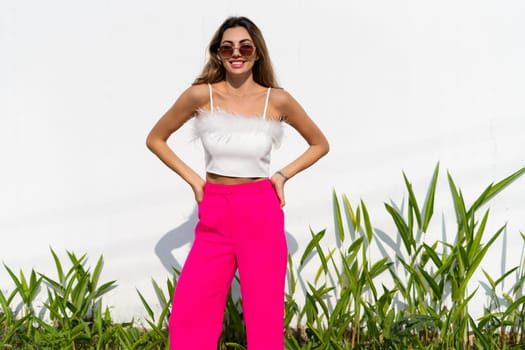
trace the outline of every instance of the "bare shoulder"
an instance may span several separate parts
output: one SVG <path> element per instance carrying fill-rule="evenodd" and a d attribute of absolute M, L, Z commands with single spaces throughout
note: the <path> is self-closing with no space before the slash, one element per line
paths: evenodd
<path fill-rule="evenodd" d="M 183 92 L 180 95 L 168 111 L 162 117 L 161 121 L 169 121 L 170 128 L 174 130 L 179 126 L 196 115 L 201 108 L 205 108 L 209 102 L 209 96 L 207 84 L 201 84 L 199 85 L 193 85 L 189 87 Z"/>
<path fill-rule="evenodd" d="M 290 93 L 283 89 L 280 88 L 272 90 L 272 103 L 280 116 L 280 119 L 289 123 L 292 124 L 308 116 L 306 114 L 301 106 Z"/>
<path fill-rule="evenodd" d="M 328 152 L 328 144 L 324 135 L 300 104 L 290 93 L 283 89 L 275 89 L 275 93 L 272 95 L 274 107 L 277 109 L 280 116 L 280 120 L 285 122 L 299 132 L 307 142 L 310 145 L 321 145 L 320 151 L 324 153 Z"/>
<path fill-rule="evenodd" d="M 277 107 L 281 108 L 285 107 L 291 103 L 297 103 L 293 97 L 292 95 L 282 88 L 273 88 L 271 92 L 271 95 L 272 101 Z"/>
<path fill-rule="evenodd" d="M 179 102 L 186 106 L 187 106 L 195 111 L 205 106 L 209 103 L 209 89 L 207 84 L 198 84 L 196 85 L 192 85 L 183 92 L 179 98 Z"/>

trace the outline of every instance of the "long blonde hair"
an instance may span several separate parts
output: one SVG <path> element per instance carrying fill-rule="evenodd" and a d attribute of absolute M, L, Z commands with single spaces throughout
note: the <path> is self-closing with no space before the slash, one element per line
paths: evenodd
<path fill-rule="evenodd" d="M 201 73 L 194 81 L 193 85 L 205 83 L 215 83 L 225 79 L 225 70 L 217 56 L 217 53 L 224 33 L 227 29 L 237 27 L 242 27 L 246 29 L 250 35 L 255 45 L 258 58 L 255 62 L 252 71 L 254 81 L 263 86 L 268 87 L 278 87 L 266 44 L 262 34 L 258 27 L 249 19 L 245 17 L 228 17 L 215 33 L 210 42 L 208 49 L 209 58 Z"/>

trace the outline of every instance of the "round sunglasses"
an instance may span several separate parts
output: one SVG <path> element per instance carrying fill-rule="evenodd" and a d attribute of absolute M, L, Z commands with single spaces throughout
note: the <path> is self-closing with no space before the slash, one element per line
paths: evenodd
<path fill-rule="evenodd" d="M 239 53 L 242 57 L 250 57 L 254 54 L 255 50 L 254 46 L 250 44 L 242 44 L 237 48 L 233 47 L 235 46 L 229 45 L 221 45 L 218 50 L 219 54 L 224 58 L 228 59 L 232 57 L 235 49 L 238 49 Z"/>

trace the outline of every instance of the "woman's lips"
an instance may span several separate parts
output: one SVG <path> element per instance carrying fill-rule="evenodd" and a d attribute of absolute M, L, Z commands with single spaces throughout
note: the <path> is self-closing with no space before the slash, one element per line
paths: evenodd
<path fill-rule="evenodd" d="M 232 68 L 240 68 L 244 65 L 244 61 L 240 60 L 232 60 L 234 61 L 229 61 L 230 64 Z"/>

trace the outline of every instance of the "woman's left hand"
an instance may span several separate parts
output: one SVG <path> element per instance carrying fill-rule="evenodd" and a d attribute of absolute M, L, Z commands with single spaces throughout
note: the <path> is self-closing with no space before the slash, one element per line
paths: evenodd
<path fill-rule="evenodd" d="M 277 173 L 274 173 L 270 179 L 278 197 L 280 201 L 280 207 L 284 207 L 285 203 L 284 188 L 284 184 L 286 180 L 283 176 Z"/>

